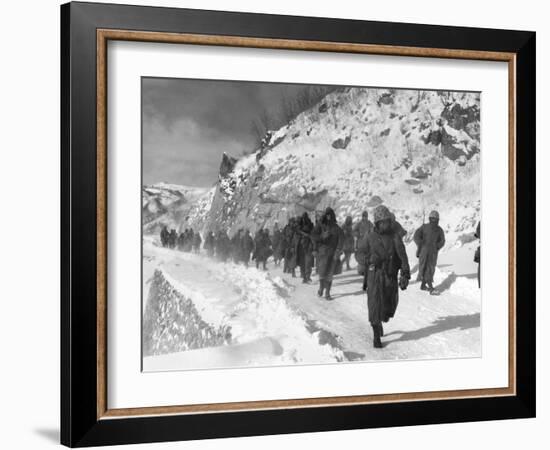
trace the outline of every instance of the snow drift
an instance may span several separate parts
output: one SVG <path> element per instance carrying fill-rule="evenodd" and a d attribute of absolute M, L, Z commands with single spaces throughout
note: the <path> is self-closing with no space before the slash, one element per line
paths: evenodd
<path fill-rule="evenodd" d="M 150 280 L 143 318 L 143 356 L 146 370 L 158 355 L 165 355 L 215 347 L 224 347 L 210 354 L 210 361 L 196 362 L 204 359 L 204 354 L 196 361 L 186 356 L 172 356 L 177 359 L 185 358 L 185 368 L 255 365 L 268 365 L 339 362 L 345 359 L 336 337 L 326 338 L 330 333 L 319 327 L 313 327 L 299 311 L 291 307 L 286 299 L 290 297 L 289 286 L 279 277 L 273 277 L 267 272 L 231 263 L 221 263 L 205 257 L 157 247 L 148 241 L 144 248 L 144 265 L 151 265 L 153 275 Z M 150 267 L 144 267 L 144 272 L 150 272 Z"/>

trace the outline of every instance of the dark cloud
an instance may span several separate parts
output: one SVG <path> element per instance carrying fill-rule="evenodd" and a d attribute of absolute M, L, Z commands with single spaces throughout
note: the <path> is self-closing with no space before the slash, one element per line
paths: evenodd
<path fill-rule="evenodd" d="M 301 85 L 237 81 L 194 80 L 182 79 L 144 78 L 142 84 L 143 166 L 143 180 L 146 185 L 161 181 L 186 185 L 209 186 L 215 182 L 223 152 L 238 156 L 254 150 L 256 138 L 252 130 L 252 122 L 265 110 L 274 116 L 279 115 L 282 97 L 291 98 L 305 87 Z"/>

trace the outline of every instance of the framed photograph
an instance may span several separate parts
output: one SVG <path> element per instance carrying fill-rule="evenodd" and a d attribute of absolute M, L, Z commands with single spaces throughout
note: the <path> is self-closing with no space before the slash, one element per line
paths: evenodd
<path fill-rule="evenodd" d="M 71 3 L 61 6 L 62 277 L 61 318 L 61 442 L 71 447 L 535 417 L 535 32 L 85 3 Z"/>

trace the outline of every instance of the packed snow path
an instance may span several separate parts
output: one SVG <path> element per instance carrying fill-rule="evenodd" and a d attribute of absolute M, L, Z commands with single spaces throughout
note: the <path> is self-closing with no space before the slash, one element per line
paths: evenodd
<path fill-rule="evenodd" d="M 202 348 L 173 353 L 148 356 L 144 357 L 144 370 L 181 370 L 195 368 L 266 365 L 326 363 L 330 362 L 463 357 L 476 357 L 481 355 L 480 313 L 481 299 L 475 276 L 476 265 L 470 262 L 472 249 L 463 248 L 440 255 L 435 284 L 442 293 L 437 297 L 419 289 L 415 271 L 416 259 L 410 247 L 410 260 L 413 271 L 410 285 L 406 291 L 400 291 L 400 300 L 395 317 L 384 325 L 383 349 L 372 348 L 372 330 L 368 322 L 366 294 L 361 289 L 362 277 L 357 274 L 355 267 L 335 277 L 331 292 L 333 299 L 329 301 L 317 296 L 318 280 L 314 274 L 312 284 L 303 284 L 297 269 L 297 279 L 285 273 L 270 260 L 267 271 L 257 270 L 251 263 L 248 268 L 232 263 L 222 263 L 207 257 L 158 247 L 151 241 L 146 241 L 144 248 L 143 299 L 144 311 L 148 296 L 150 281 L 155 270 L 161 270 L 166 280 L 186 298 L 190 298 L 205 321 L 216 326 L 227 326 L 231 327 L 232 341 L 229 345 Z"/>

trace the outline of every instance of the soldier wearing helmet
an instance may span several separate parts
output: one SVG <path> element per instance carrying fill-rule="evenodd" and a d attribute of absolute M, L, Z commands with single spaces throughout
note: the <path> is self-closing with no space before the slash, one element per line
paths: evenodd
<path fill-rule="evenodd" d="M 437 262 L 439 250 L 445 245 L 445 237 L 443 229 L 439 225 L 439 212 L 434 210 L 429 213 L 429 223 L 423 225 L 415 231 L 413 239 L 417 246 L 417 255 L 419 259 L 419 269 L 418 278 L 421 282 L 420 289 L 429 291 L 433 295 L 438 293 L 433 286 L 433 279 Z"/>
<path fill-rule="evenodd" d="M 343 242 L 344 238 L 342 230 L 336 221 L 336 216 L 334 210 L 328 207 L 320 221 L 313 230 L 311 236 L 316 246 L 317 254 L 316 262 L 317 272 L 319 276 L 319 285 L 318 296 L 322 297 L 324 293 L 326 299 L 331 301 L 331 289 L 333 278 L 340 262 L 340 257 L 343 251 Z"/>
<path fill-rule="evenodd" d="M 365 277 L 368 303 L 369 321 L 373 330 L 373 347 L 382 348 L 381 338 L 384 334 L 382 323 L 387 322 L 394 316 L 398 303 L 400 287 L 402 291 L 407 288 L 410 275 L 408 259 L 400 233 L 398 233 L 393 225 L 392 214 L 385 205 L 378 205 L 374 212 L 374 226 L 373 231 L 363 237 L 358 246 L 357 257 L 365 262 Z"/>

